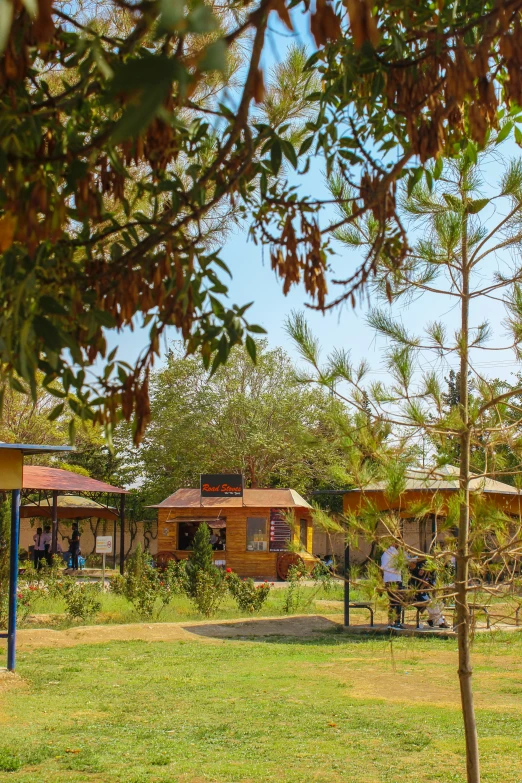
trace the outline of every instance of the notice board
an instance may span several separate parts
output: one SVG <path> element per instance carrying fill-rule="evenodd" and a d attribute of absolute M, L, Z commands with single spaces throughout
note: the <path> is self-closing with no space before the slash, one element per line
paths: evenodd
<path fill-rule="evenodd" d="M 270 508 L 270 536 L 269 547 L 271 552 L 279 552 L 287 550 L 287 545 L 291 537 L 291 532 L 290 528 L 286 522 L 284 516 L 285 510 L 277 508 Z"/>

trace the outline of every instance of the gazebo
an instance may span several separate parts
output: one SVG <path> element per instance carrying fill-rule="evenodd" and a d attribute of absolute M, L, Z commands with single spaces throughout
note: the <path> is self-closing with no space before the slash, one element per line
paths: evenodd
<path fill-rule="evenodd" d="M 60 452 L 71 452 L 73 447 L 65 446 L 54 446 L 23 444 L 11 444 L 0 442 L 0 489 L 11 492 L 11 519 L 10 542 L 8 628 L 7 633 L 0 633 L 0 638 L 7 638 L 7 669 L 13 671 L 15 667 L 16 645 L 16 630 L 18 579 L 18 558 L 20 523 L 20 499 L 23 483 L 24 457 L 28 455 L 45 455 Z"/>
<path fill-rule="evenodd" d="M 117 538 L 117 521 L 120 520 L 120 574 L 124 572 L 125 526 L 125 496 L 128 490 L 70 471 L 56 468 L 26 465 L 23 471 L 23 496 L 28 502 L 21 506 L 20 515 L 24 518 L 46 518 L 52 521 L 52 553 L 57 551 L 58 519 L 85 519 L 93 517 L 113 521 L 113 529 L 114 543 Z M 119 497 L 119 507 L 109 506 L 108 499 L 110 495 Z M 116 545 L 113 546 L 113 563 L 116 567 Z M 38 499 L 33 498 L 38 492 Z"/>

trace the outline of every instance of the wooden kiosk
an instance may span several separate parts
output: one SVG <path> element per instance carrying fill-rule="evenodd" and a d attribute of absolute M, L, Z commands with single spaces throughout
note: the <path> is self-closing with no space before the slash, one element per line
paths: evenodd
<path fill-rule="evenodd" d="M 311 517 L 311 507 L 296 491 L 289 489 L 243 489 L 241 476 L 223 474 L 218 476 L 202 476 L 200 489 L 181 488 L 154 508 L 158 508 L 158 560 L 187 558 L 191 550 L 191 542 L 198 525 L 204 521 L 210 528 L 215 542 L 214 562 L 230 568 L 241 576 L 272 580 L 286 577 L 285 562 L 300 558 L 309 567 L 315 560 L 312 555 L 313 531 Z M 291 528 L 285 521 L 286 512 L 293 512 L 294 523 Z M 299 557 L 288 550 L 300 548 Z"/>

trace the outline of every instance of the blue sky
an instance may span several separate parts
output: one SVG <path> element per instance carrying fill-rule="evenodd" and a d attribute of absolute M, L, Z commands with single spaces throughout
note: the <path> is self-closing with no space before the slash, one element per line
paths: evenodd
<path fill-rule="evenodd" d="M 296 354 L 284 328 L 284 323 L 291 311 L 304 309 L 307 300 L 302 287 L 297 285 L 285 298 L 281 284 L 271 270 L 268 250 L 247 241 L 247 227 L 229 236 L 220 254 L 231 270 L 233 278 L 229 285 L 231 303 L 242 304 L 253 301 L 248 317 L 251 322 L 258 323 L 266 329 L 269 342 L 272 346 L 283 346 L 292 355 Z M 309 323 L 324 348 L 325 353 L 334 348 L 346 348 L 351 350 L 354 361 L 365 359 L 370 363 L 375 377 L 383 376 L 383 340 L 377 339 L 365 320 L 366 307 L 364 303 L 355 310 L 348 306 L 323 314 L 310 310 L 306 311 Z M 451 326 L 456 323 L 455 311 L 451 309 L 451 302 L 425 294 L 406 309 L 395 309 L 408 328 L 415 329 L 430 320 L 441 319 Z M 272 32 L 265 48 L 265 68 L 269 69 L 279 58 L 283 59 L 287 46 L 296 40 L 309 43 L 310 36 L 301 19 L 296 20 L 297 37 L 292 37 L 274 18 L 270 25 Z M 476 359 L 486 374 L 509 379 L 516 368 L 512 355 L 505 352 L 501 354 L 484 354 Z M 118 336 L 110 335 L 110 346 L 119 345 L 119 358 L 133 362 L 145 343 L 146 336 L 137 330 L 134 334 L 127 331 Z M 478 305 L 475 314 L 479 320 L 484 317 L 491 319 L 497 337 L 502 331 L 503 307 L 497 303 L 487 302 Z M 321 165 L 313 165 L 303 184 L 303 191 L 317 196 L 326 192 Z M 340 249 L 339 255 L 333 258 L 333 269 L 346 273 L 347 269 L 354 269 L 359 257 L 355 251 Z M 508 159 L 520 153 L 519 148 L 511 141 L 502 146 L 502 154 Z M 493 182 L 496 178 L 498 163 L 493 162 L 488 169 Z M 323 226 L 333 213 L 325 212 L 322 218 Z M 168 335 L 169 339 L 176 339 L 176 332 L 173 328 Z M 499 264 L 506 260 L 499 257 Z"/>

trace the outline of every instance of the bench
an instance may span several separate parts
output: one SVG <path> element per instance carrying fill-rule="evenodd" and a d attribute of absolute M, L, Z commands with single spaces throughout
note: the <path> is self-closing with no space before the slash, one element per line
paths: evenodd
<path fill-rule="evenodd" d="M 370 616 L 370 627 L 374 627 L 374 611 L 371 605 L 367 603 L 361 603 L 353 602 L 355 603 L 350 602 L 348 606 L 349 609 L 356 608 L 360 608 L 369 610 Z"/>

